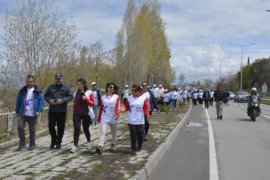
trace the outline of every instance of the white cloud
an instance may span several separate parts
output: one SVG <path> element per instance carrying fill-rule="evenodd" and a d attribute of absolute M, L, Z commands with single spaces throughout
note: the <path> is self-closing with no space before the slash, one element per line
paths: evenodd
<path fill-rule="evenodd" d="M 186 79 L 199 79 L 203 76 L 208 78 L 210 72 L 211 77 L 219 77 L 220 69 L 219 63 L 210 57 L 215 57 L 219 58 L 230 57 L 227 61 L 222 62 L 222 75 L 229 73 L 234 73 L 240 68 L 241 54 L 241 48 L 227 44 L 230 41 L 240 44 L 256 43 L 256 45 L 251 47 L 245 47 L 243 59 L 244 64 L 249 56 L 252 61 L 256 59 L 270 56 L 270 46 L 269 42 L 270 36 L 270 14 L 264 10 L 270 7 L 268 0 L 218 0 L 161 0 L 161 15 L 166 25 L 166 33 L 169 39 L 172 56 L 170 61 L 177 74 L 182 73 L 186 75 Z M 111 1 L 107 0 L 82 0 L 78 1 L 68 0 L 55 0 L 54 5 L 58 6 L 58 13 L 60 17 L 65 19 L 71 15 L 74 17 L 74 21 L 77 26 L 78 32 L 76 41 L 85 45 L 89 45 L 100 40 L 107 50 L 114 47 L 115 43 L 115 36 L 121 25 L 127 1 L 125 0 L 115 0 Z M 0 8 L 0 13 L 3 14 Z"/>
<path fill-rule="evenodd" d="M 252 61 L 257 58 L 268 57 L 270 52 L 253 53 L 248 51 L 254 51 L 262 49 L 269 49 L 269 43 L 264 39 L 269 39 L 270 25 L 269 21 L 270 17 L 270 13 L 266 13 L 264 9 L 269 6 L 269 2 L 261 0 L 244 0 L 240 1 L 230 0 L 223 1 L 205 0 L 203 2 L 199 0 L 167 0 L 161 3 L 164 5 L 161 14 L 166 24 L 167 33 L 169 38 L 172 43 L 172 65 L 178 74 L 183 73 L 188 75 L 193 74 L 192 80 L 205 73 L 209 72 L 209 67 L 211 65 L 210 72 L 219 77 L 220 69 L 219 63 L 213 63 L 212 56 L 220 58 L 231 57 L 227 62 L 222 62 L 222 74 L 230 73 L 234 73 L 240 68 L 241 54 L 241 49 L 228 44 L 228 40 L 239 44 L 256 43 L 255 47 L 246 47 L 244 52 L 243 61 L 246 65 L 246 60 L 249 56 Z"/>

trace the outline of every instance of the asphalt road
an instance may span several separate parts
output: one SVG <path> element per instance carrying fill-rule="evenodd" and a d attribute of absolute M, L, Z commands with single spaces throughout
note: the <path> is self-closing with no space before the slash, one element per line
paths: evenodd
<path fill-rule="evenodd" d="M 230 102 L 230 105 L 224 108 L 223 120 L 216 120 L 215 108 L 211 107 L 208 110 L 212 125 L 214 134 L 218 173 L 219 177 L 215 180 L 270 180 L 270 106 L 265 105 L 261 105 L 262 113 L 260 117 L 258 117 L 256 122 L 251 121 L 246 112 L 247 103 L 236 103 Z M 188 118 L 189 125 L 183 127 L 177 139 L 168 152 L 150 176 L 149 180 L 175 180 L 179 179 L 188 180 L 199 180 L 210 179 L 209 175 L 213 169 L 209 168 L 209 153 L 211 157 L 209 150 L 209 141 L 207 119 L 206 113 L 203 107 L 197 106 L 192 109 L 190 116 Z"/>
<path fill-rule="evenodd" d="M 262 105 L 262 113 L 256 122 L 251 121 L 246 112 L 247 104 L 245 103 L 235 103 L 231 102 L 229 106 L 225 108 L 223 120 L 212 120 L 212 122 L 216 144 L 217 157 L 218 161 L 219 180 L 269 180 L 270 178 L 270 106 Z M 214 109 L 209 109 L 209 113 L 211 117 L 215 117 L 215 113 Z"/>
<path fill-rule="evenodd" d="M 198 105 L 192 108 L 190 115 L 188 118 L 187 123 L 181 130 L 178 136 L 175 141 L 167 152 L 164 157 L 155 169 L 149 178 L 151 180 L 209 180 L 209 167 L 208 134 L 208 128 L 206 118 L 205 111 L 203 107 Z"/>

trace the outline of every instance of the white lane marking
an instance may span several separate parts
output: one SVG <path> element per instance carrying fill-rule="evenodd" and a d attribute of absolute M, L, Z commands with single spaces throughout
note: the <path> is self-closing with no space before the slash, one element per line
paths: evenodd
<path fill-rule="evenodd" d="M 269 116 L 265 115 L 263 115 L 267 118 L 270 118 Z"/>
<path fill-rule="evenodd" d="M 213 130 L 210 118 L 207 110 L 205 108 L 205 111 L 207 119 L 208 126 L 209 140 L 209 172 L 210 175 L 209 180 L 219 180 L 218 170 L 217 163 L 217 158 L 215 146 L 215 142 L 214 137 Z"/>

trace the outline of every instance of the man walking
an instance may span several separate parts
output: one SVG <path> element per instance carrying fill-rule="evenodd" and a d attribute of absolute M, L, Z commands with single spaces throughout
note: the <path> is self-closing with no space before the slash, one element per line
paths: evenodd
<path fill-rule="evenodd" d="M 15 111 L 18 118 L 18 121 L 17 128 L 20 141 L 19 148 L 18 146 L 17 151 L 22 151 L 25 147 L 25 132 L 24 134 L 25 123 L 28 122 L 29 127 L 30 141 L 29 146 L 29 150 L 33 150 L 35 147 L 35 138 L 36 134 L 35 130 L 36 120 L 38 116 L 39 116 L 43 109 L 44 103 L 44 98 L 42 93 L 37 87 L 34 83 L 35 81 L 34 76 L 30 75 L 27 75 L 26 80 L 26 86 L 25 86 L 21 89 L 20 90 L 17 96 L 16 106 Z"/>
<path fill-rule="evenodd" d="M 225 97 L 225 93 L 223 89 L 222 84 L 218 84 L 217 89 L 216 91 L 215 89 L 214 95 L 214 99 L 216 103 L 216 107 L 217 119 L 218 119 L 222 120 L 223 116 L 223 104 Z"/>
<path fill-rule="evenodd" d="M 49 104 L 49 112 L 48 116 L 49 122 L 48 124 L 51 137 L 51 142 L 50 149 L 61 149 L 61 145 L 63 136 L 64 134 L 65 126 L 67 111 L 67 103 L 73 99 L 73 96 L 68 86 L 63 83 L 63 74 L 59 73 L 55 75 L 55 83 L 49 86 L 45 94 L 45 99 Z M 55 127 L 57 124 L 57 134 Z"/>
<path fill-rule="evenodd" d="M 97 87 L 96 82 L 92 82 L 91 84 L 92 88 L 92 92 L 94 96 L 94 104 L 93 108 L 95 116 L 94 120 L 93 118 L 94 122 L 94 126 L 95 125 L 97 124 L 97 120 L 99 108 L 101 99 L 100 91 Z"/>

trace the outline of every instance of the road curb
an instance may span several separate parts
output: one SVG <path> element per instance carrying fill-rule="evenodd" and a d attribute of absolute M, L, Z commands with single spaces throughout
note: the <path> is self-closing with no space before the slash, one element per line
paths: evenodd
<path fill-rule="evenodd" d="M 172 144 L 177 136 L 180 132 L 180 130 L 186 122 L 191 110 L 192 105 L 190 104 L 189 110 L 188 111 L 184 116 L 180 122 L 180 123 L 177 124 L 176 128 L 169 134 L 164 143 L 159 146 L 150 156 L 147 161 L 143 169 L 139 170 L 136 175 L 132 178 L 130 179 L 135 180 L 146 180 L 152 172 L 157 165 L 160 160 L 161 162 L 161 160 Z"/>

